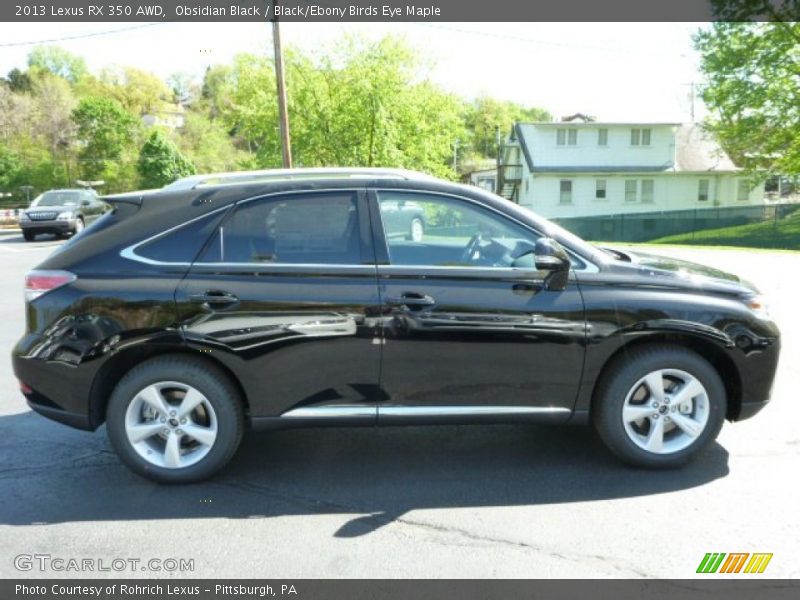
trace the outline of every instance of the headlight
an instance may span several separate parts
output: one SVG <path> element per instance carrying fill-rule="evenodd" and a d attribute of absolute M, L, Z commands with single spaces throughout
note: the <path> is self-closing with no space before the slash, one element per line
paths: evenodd
<path fill-rule="evenodd" d="M 760 294 L 758 295 L 748 296 L 744 298 L 744 302 L 751 311 L 761 318 L 767 319 L 771 318 L 769 309 L 769 305 L 765 296 Z"/>
<path fill-rule="evenodd" d="M 70 220 L 74 218 L 74 214 L 70 211 L 65 211 L 58 214 L 57 219 L 58 220 Z"/>

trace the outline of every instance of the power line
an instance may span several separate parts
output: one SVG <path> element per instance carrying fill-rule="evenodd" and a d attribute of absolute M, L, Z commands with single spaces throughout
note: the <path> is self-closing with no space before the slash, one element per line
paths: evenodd
<path fill-rule="evenodd" d="M 488 37 L 508 41 L 513 41 L 542 46 L 557 47 L 592 51 L 596 51 L 626 54 L 632 54 L 631 48 L 617 48 L 609 46 L 604 46 L 552 41 L 553 40 L 540 40 L 511 34 L 501 33 L 462 28 L 451 26 L 431 23 L 409 22 L 408 25 L 436 29 L 469 35 Z M 672 56 L 672 53 L 664 52 L 641 51 L 637 49 L 635 54 L 642 54 L 661 57 Z"/>
<path fill-rule="evenodd" d="M 109 35 L 147 28 L 166 23 L 164 22 L 149 23 L 110 30 L 80 34 L 69 36 L 31 41 L 20 42 L 0 43 L 0 47 L 15 47 L 55 43 L 61 42 Z"/>

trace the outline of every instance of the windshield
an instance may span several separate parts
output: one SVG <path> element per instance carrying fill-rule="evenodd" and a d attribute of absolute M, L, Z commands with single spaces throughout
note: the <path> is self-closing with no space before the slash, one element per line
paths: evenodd
<path fill-rule="evenodd" d="M 83 192 L 77 191 L 73 192 L 69 191 L 60 192 L 50 191 L 39 196 L 32 204 L 32 206 L 71 206 L 78 205 L 83 198 L 88 199 L 88 195 Z"/>

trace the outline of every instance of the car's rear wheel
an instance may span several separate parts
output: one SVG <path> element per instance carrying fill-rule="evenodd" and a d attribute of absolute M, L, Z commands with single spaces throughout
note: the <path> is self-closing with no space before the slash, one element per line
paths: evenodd
<path fill-rule="evenodd" d="M 107 429 L 112 446 L 123 461 L 134 471 L 150 479 L 164 483 L 188 483 L 203 480 L 215 474 L 232 458 L 242 439 L 244 416 L 239 395 L 226 376 L 212 365 L 186 357 L 171 356 L 154 358 L 136 367 L 124 376 L 115 389 L 109 402 L 107 413 Z"/>
<path fill-rule="evenodd" d="M 726 394 L 724 384 L 714 367 L 696 353 L 678 346 L 654 346 L 634 350 L 612 364 L 602 378 L 596 393 L 593 408 L 593 422 L 600 436 L 606 444 L 618 457 L 632 465 L 651 468 L 670 468 L 680 466 L 688 462 L 717 436 L 722 426 L 726 412 Z"/>

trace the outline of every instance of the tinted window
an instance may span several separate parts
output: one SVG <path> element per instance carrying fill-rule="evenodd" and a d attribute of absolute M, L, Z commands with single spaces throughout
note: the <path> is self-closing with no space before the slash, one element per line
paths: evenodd
<path fill-rule="evenodd" d="M 355 192 L 337 192 L 305 195 L 295 194 L 253 201 L 243 204 L 221 225 L 212 243 L 204 254 L 201 262 L 296 264 L 361 264 L 361 245 Z"/>
<path fill-rule="evenodd" d="M 161 262 L 168 262 L 188 263 L 193 261 L 220 222 L 226 211 L 222 210 L 200 218 L 154 239 L 150 242 L 136 248 L 135 253 L 143 257 Z"/>
<path fill-rule="evenodd" d="M 537 237 L 535 233 L 492 211 L 480 207 L 470 202 L 450 197 L 399 192 L 380 192 L 379 203 L 391 264 L 396 265 L 442 266 L 509 267 L 532 267 L 532 255 L 520 258 L 533 250 Z M 422 218 L 422 232 L 412 229 L 410 223 L 415 218 Z M 398 206 L 412 207 L 405 211 L 398 210 Z"/>

